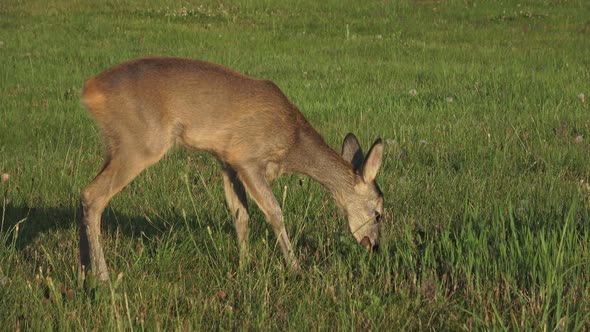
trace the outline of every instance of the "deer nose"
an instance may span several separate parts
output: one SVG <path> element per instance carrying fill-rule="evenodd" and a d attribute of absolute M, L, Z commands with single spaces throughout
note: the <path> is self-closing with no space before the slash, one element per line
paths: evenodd
<path fill-rule="evenodd" d="M 364 247 L 368 249 L 371 247 L 371 242 L 368 236 L 364 236 L 360 242 L 360 244 Z"/>
<path fill-rule="evenodd" d="M 361 239 L 360 244 L 364 247 L 369 251 L 376 252 L 379 250 L 379 244 L 378 240 L 377 242 L 373 244 L 368 236 L 364 236 L 362 240 Z"/>

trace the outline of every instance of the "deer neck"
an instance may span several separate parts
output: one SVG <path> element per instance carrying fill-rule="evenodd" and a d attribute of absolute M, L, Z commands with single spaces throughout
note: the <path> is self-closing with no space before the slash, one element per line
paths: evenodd
<path fill-rule="evenodd" d="M 301 132 L 299 136 L 299 143 L 290 164 L 291 171 L 309 176 L 322 184 L 331 194 L 337 204 L 343 208 L 346 204 L 347 198 L 354 193 L 355 174 L 350 164 L 343 159 L 339 154 L 326 144 L 320 135 L 310 126 L 309 130 Z"/>

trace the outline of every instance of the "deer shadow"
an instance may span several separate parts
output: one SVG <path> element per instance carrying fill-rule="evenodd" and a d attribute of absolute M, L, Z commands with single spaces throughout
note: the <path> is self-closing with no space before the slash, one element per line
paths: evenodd
<path fill-rule="evenodd" d="M 36 207 L 25 205 L 19 206 L 9 203 L 4 206 L 0 206 L 0 239 L 6 246 L 13 246 L 16 250 L 24 253 L 23 258 L 28 261 L 32 247 L 36 251 L 45 234 L 56 232 L 71 232 L 74 228 L 76 232 L 75 242 L 79 241 L 77 233 L 82 211 L 80 207 L 63 206 L 45 207 Z M 125 239 L 133 239 L 142 238 L 146 240 L 147 246 L 157 250 L 158 239 L 166 236 L 173 228 L 175 233 L 186 227 L 198 234 L 206 234 L 213 225 L 218 231 L 235 237 L 235 229 L 232 221 L 219 223 L 213 215 L 206 212 L 198 216 L 193 213 L 184 216 L 180 211 L 173 211 L 166 215 L 165 219 L 155 215 L 139 212 L 135 214 L 126 214 L 107 206 L 101 217 L 101 233 L 104 238 L 111 236 L 115 233 Z M 248 242 L 255 241 L 271 229 L 260 211 L 252 211 L 257 209 L 252 201 L 248 203 L 251 212 L 250 221 L 250 227 L 251 235 Z M 318 252 L 321 246 L 304 234 L 296 245 L 302 260 L 306 261 L 305 257 Z M 236 252 L 238 243 L 235 238 Z M 197 223 L 196 219 L 202 221 Z"/>
<path fill-rule="evenodd" d="M 16 206 L 9 204 L 4 207 L 0 206 L 0 240 L 8 244 L 12 243 L 17 250 L 23 250 L 33 243 L 41 234 L 57 231 L 66 231 L 74 228 L 78 229 L 79 218 L 81 218 L 81 209 L 69 207 L 42 207 Z M 172 228 L 185 227 L 187 222 L 183 219 L 192 220 L 198 219 L 195 215 L 182 215 L 178 212 L 173 212 L 165 221 L 151 220 L 149 216 L 131 215 L 124 214 L 107 207 L 101 217 L 101 233 L 105 236 L 117 232 L 124 237 L 129 238 L 143 237 L 148 240 L 155 239 L 167 232 Z M 189 227 L 198 232 L 207 231 L 207 227 L 215 223 L 210 215 L 198 216 L 204 222 L 198 224 L 191 221 Z M 235 233 L 232 223 L 226 223 L 217 224 L 219 231 L 226 233 Z"/>

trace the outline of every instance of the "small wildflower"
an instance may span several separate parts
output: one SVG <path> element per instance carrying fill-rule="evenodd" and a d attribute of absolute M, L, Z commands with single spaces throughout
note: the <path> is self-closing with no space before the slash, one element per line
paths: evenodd
<path fill-rule="evenodd" d="M 445 98 L 447 99 L 445 99 L 447 103 L 451 103 L 454 102 L 454 98 L 451 96 L 447 97 Z"/>
<path fill-rule="evenodd" d="M 581 93 L 577 96 L 579 100 L 583 103 L 587 102 L 586 101 L 586 97 L 584 93 Z"/>
<path fill-rule="evenodd" d="M 416 89 L 411 89 L 410 91 L 409 89 L 409 94 L 412 96 L 416 96 L 418 94 Z"/>

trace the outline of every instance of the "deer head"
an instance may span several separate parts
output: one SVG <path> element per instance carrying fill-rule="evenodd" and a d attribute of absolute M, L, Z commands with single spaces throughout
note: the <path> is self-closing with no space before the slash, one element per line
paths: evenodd
<path fill-rule="evenodd" d="M 383 144 L 380 138 L 374 142 L 366 156 L 364 156 L 357 139 L 351 132 L 345 138 L 342 147 L 342 156 L 346 161 L 350 162 L 355 172 L 355 180 L 353 193 L 347 198 L 344 207 L 345 212 L 350 229 L 357 242 L 369 250 L 374 250 L 378 249 L 380 241 L 380 233 L 383 211 L 383 195 L 375 180 L 376 176 L 381 164 L 383 152 Z"/>

